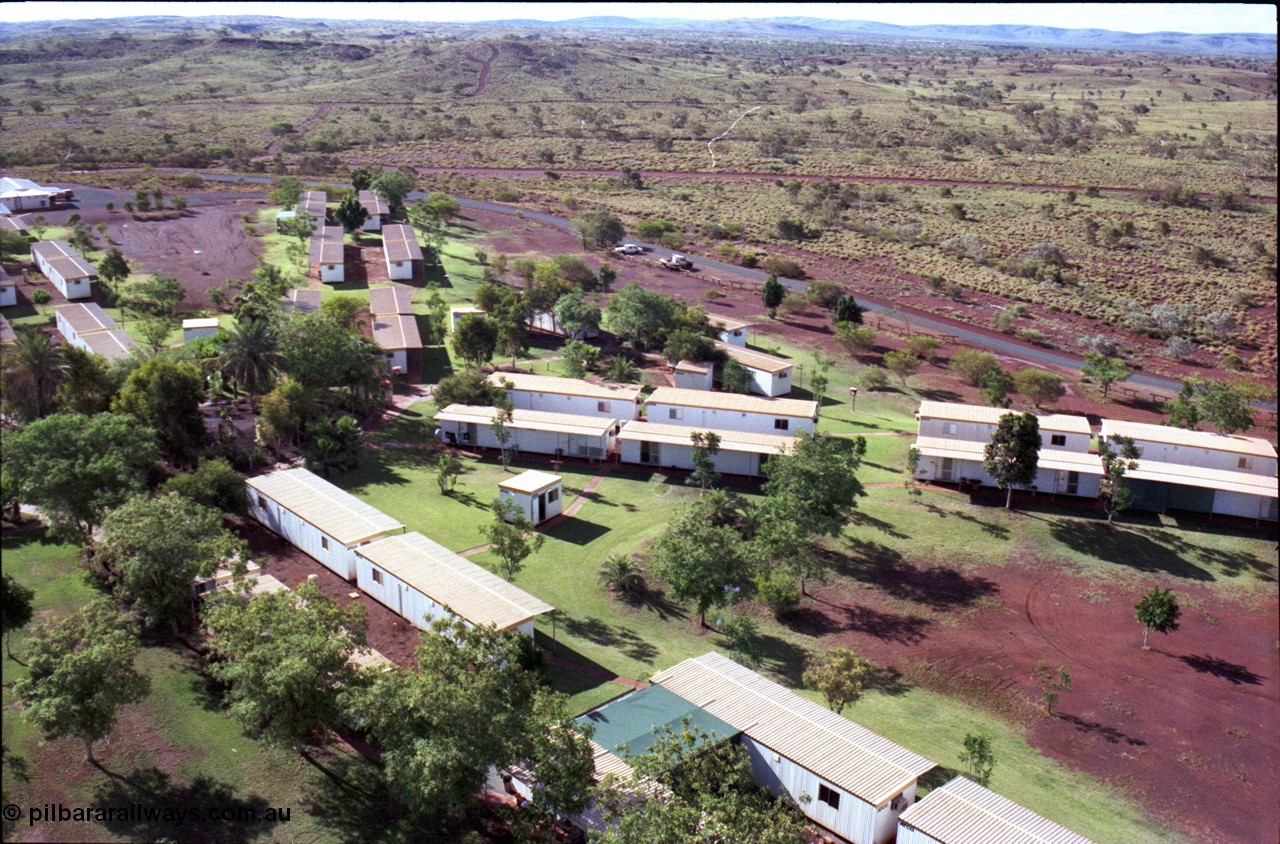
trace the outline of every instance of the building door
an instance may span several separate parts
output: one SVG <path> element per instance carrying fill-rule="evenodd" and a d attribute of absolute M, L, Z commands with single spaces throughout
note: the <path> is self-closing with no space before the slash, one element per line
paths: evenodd
<path fill-rule="evenodd" d="M 943 457 L 941 461 L 939 473 L 939 480 L 946 482 L 953 482 L 955 472 L 954 459 L 949 457 Z"/>
<path fill-rule="evenodd" d="M 1066 493 L 1070 495 L 1079 495 L 1079 472 L 1073 471 L 1067 472 Z"/>
<path fill-rule="evenodd" d="M 404 617 L 403 601 L 403 587 L 401 583 L 397 582 L 397 608 L 398 614 L 402 617 Z"/>
<path fill-rule="evenodd" d="M 660 452 L 660 444 L 647 441 L 642 441 L 640 451 L 640 460 L 642 464 L 659 464 L 661 459 Z"/>
<path fill-rule="evenodd" d="M 467 429 L 465 434 L 464 441 L 471 444 L 476 444 L 477 440 L 477 423 L 467 423 Z"/>
<path fill-rule="evenodd" d="M 539 524 L 545 520 L 546 502 L 546 493 L 536 496 L 535 507 L 535 516 L 534 523 Z"/>

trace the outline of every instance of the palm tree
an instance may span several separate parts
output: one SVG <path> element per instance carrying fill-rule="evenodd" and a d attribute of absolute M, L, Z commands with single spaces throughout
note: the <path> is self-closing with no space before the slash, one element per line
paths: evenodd
<path fill-rule="evenodd" d="M 624 595 L 637 594 L 645 590 L 645 580 L 642 572 L 633 562 L 630 556 L 621 554 L 616 554 L 608 557 L 604 560 L 599 570 L 597 578 L 599 585 L 611 592 Z"/>
<path fill-rule="evenodd" d="M 53 397 L 57 387 L 67 376 L 67 365 L 60 347 L 54 344 L 52 336 L 37 329 L 19 330 L 16 340 L 5 352 L 3 364 L 6 402 L 18 417 L 28 421 L 41 418 L 52 412 Z"/>
<path fill-rule="evenodd" d="M 606 367 L 605 374 L 606 380 L 619 383 L 628 383 L 637 381 L 639 374 L 637 367 L 629 358 L 623 355 L 618 355 L 610 359 Z"/>
<path fill-rule="evenodd" d="M 713 525 L 717 526 L 738 524 L 742 517 L 741 509 L 745 503 L 742 498 L 732 492 L 721 489 L 712 489 L 704 493 L 700 502 L 706 516 Z"/>
<path fill-rule="evenodd" d="M 241 322 L 232 330 L 222 349 L 221 358 L 221 369 L 238 387 L 249 395 L 251 402 L 258 396 L 268 391 L 276 374 L 281 357 L 277 342 L 269 324 L 262 319 L 250 319 Z"/>

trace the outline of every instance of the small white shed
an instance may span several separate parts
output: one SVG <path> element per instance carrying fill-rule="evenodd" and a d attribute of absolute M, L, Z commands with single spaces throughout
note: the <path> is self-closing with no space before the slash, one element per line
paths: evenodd
<path fill-rule="evenodd" d="M 535 526 L 563 513 L 563 485 L 561 476 L 534 470 L 529 470 L 511 479 L 499 483 L 499 498 L 505 501 L 513 501 Z"/>
<path fill-rule="evenodd" d="M 450 308 L 450 331 L 455 332 L 462 320 L 469 316 L 475 316 L 482 317 L 486 315 L 486 311 L 475 307 L 463 306 Z"/>
<path fill-rule="evenodd" d="M 709 391 L 713 389 L 714 366 L 709 363 L 699 363 L 687 360 L 681 360 L 674 368 L 674 379 L 676 387 L 682 389 Z"/>
<path fill-rule="evenodd" d="M 1032 842 L 1039 844 L 1094 844 L 1090 840 L 1057 824 L 959 775 L 943 786 L 935 789 L 900 815 L 898 821 L 897 844 L 966 844 L 991 841 Z"/>
<path fill-rule="evenodd" d="M 725 343 L 744 348 L 747 346 L 747 329 L 752 323 L 712 314 L 707 319 L 717 331 L 718 339 Z"/>
<path fill-rule="evenodd" d="M 355 580 L 357 548 L 383 538 L 404 532 L 403 524 L 303 468 L 294 468 L 247 479 L 250 516 L 346 580 Z"/>
<path fill-rule="evenodd" d="M 758 394 L 774 397 L 785 395 L 791 391 L 792 387 L 791 375 L 792 365 L 791 361 L 751 349 L 717 341 L 715 345 L 729 358 L 736 361 L 747 369 L 752 376 L 751 391 Z"/>
<path fill-rule="evenodd" d="M 201 318 L 184 319 L 182 323 L 183 343 L 188 343 L 199 338 L 213 336 L 219 332 L 220 326 L 217 317 Z"/>

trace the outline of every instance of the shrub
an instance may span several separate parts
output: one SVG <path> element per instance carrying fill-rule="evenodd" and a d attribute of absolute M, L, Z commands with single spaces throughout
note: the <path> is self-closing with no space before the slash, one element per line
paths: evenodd
<path fill-rule="evenodd" d="M 907 348 L 910 353 L 928 362 L 932 363 L 942 343 L 940 339 L 926 335 L 915 335 L 908 340 Z"/>
<path fill-rule="evenodd" d="M 963 379 L 969 386 L 980 386 L 983 375 L 989 370 L 998 369 L 999 365 L 994 355 L 974 350 L 965 349 L 957 352 L 951 357 L 949 368 Z"/>
<path fill-rule="evenodd" d="M 794 259 L 778 256 L 768 256 L 763 263 L 763 269 L 769 273 L 781 277 L 798 278 L 805 278 L 805 273 L 799 262 Z"/>
<path fill-rule="evenodd" d="M 33 303 L 37 305 L 42 305 L 47 304 L 52 301 L 52 295 L 46 290 L 42 289 L 38 289 L 33 291 L 30 298 Z"/>
<path fill-rule="evenodd" d="M 1037 408 L 1043 404 L 1052 402 L 1066 394 L 1066 389 L 1061 377 L 1053 373 L 1033 368 L 1028 368 L 1015 373 L 1013 377 L 1015 388 L 1018 392 L 1028 397 Z"/>
<path fill-rule="evenodd" d="M 683 248 L 685 244 L 684 236 L 679 231 L 669 231 L 661 234 L 657 239 L 658 244 L 668 249 L 677 250 Z"/>
<path fill-rule="evenodd" d="M 772 611 L 775 617 L 782 617 L 794 610 L 800 604 L 800 595 L 793 579 L 788 577 L 777 571 L 773 571 L 758 574 L 755 580 L 757 600 Z"/>
<path fill-rule="evenodd" d="M 805 296 L 809 303 L 831 310 L 843 294 L 840 285 L 831 280 L 818 280 L 810 283 L 805 290 Z"/>
<path fill-rule="evenodd" d="M 1185 360 L 1191 358 L 1194 354 L 1197 348 L 1195 344 L 1187 338 L 1175 336 L 1170 338 L 1167 342 L 1165 348 L 1161 351 L 1161 355 L 1168 358 L 1176 360 Z"/>
<path fill-rule="evenodd" d="M 871 391 L 882 389 L 888 385 L 888 377 L 885 371 L 877 366 L 869 366 L 858 375 L 859 386 L 866 390 Z"/>
<path fill-rule="evenodd" d="M 848 322 L 838 322 L 835 327 L 837 340 L 846 350 L 855 355 L 869 350 L 874 346 L 876 334 L 872 327 L 859 325 Z"/>

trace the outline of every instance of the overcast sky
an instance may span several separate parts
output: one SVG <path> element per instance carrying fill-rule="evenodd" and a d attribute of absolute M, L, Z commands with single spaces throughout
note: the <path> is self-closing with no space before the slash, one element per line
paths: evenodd
<path fill-rule="evenodd" d="M 1137 33 L 1168 31 L 1195 33 L 1247 32 L 1276 34 L 1277 25 L 1276 7 L 1272 4 L 1149 3 L 1115 4 L 1089 3 L 1035 4 L 972 3 L 516 3 L 482 2 L 427 3 L 227 2 L 175 3 L 151 2 L 0 2 L 0 22 L 109 18 L 148 15 L 194 16 L 252 14 L 302 18 L 405 20 L 447 22 L 528 18 L 552 21 L 592 15 L 609 15 L 717 20 L 747 17 L 803 16 L 911 25 L 927 23 L 958 24 L 1027 24 L 1069 28 L 1096 28 Z"/>

